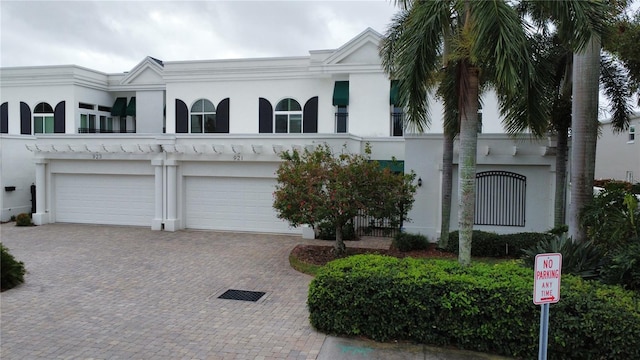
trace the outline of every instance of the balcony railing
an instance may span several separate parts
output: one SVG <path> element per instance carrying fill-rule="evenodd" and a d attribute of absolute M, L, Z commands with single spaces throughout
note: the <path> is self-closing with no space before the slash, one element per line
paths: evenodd
<path fill-rule="evenodd" d="M 394 112 L 395 113 L 391 113 L 392 131 L 392 136 L 403 136 L 404 120 L 404 113 L 400 113 Z"/>
<path fill-rule="evenodd" d="M 335 114 L 336 133 L 345 133 L 347 132 L 348 122 L 348 116 L 349 114 L 345 112 L 339 112 Z"/>
<path fill-rule="evenodd" d="M 78 128 L 78 133 L 136 133 L 136 131 L 131 129 L 115 130 L 111 130 L 96 128 Z"/>

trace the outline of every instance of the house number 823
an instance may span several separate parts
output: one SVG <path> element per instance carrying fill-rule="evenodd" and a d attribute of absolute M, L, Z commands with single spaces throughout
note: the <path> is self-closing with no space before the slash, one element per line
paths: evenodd
<path fill-rule="evenodd" d="M 92 156 L 94 160 L 98 160 L 102 159 L 102 154 L 95 153 L 93 154 L 92 155 Z"/>

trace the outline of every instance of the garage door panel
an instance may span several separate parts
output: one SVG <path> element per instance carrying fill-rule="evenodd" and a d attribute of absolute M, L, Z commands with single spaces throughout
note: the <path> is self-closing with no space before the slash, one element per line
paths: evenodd
<path fill-rule="evenodd" d="M 273 193 L 276 183 L 275 179 L 261 178 L 192 177 L 186 177 L 186 224 L 187 228 L 204 229 L 289 233 L 296 233 L 300 231 L 289 227 L 288 223 L 276 217 L 276 213 L 272 206 L 273 202 Z"/>
<path fill-rule="evenodd" d="M 112 175 L 57 174 L 55 182 L 56 222 L 63 222 L 149 226 L 154 213 L 154 185 L 153 178 L 149 176 Z"/>

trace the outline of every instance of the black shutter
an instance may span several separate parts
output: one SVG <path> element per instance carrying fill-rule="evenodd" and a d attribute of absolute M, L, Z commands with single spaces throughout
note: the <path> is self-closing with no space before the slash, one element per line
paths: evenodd
<path fill-rule="evenodd" d="M 216 109 L 216 133 L 229 133 L 229 115 L 230 99 L 226 98 L 221 101 L 218 105 Z"/>
<path fill-rule="evenodd" d="M 26 103 L 22 102 L 20 102 L 20 112 L 21 134 L 26 135 L 31 135 L 31 124 L 32 122 L 31 111 L 29 107 Z"/>
<path fill-rule="evenodd" d="M 60 101 L 56 106 L 54 112 L 54 133 L 65 133 L 65 101 Z"/>
<path fill-rule="evenodd" d="M 303 111 L 303 133 L 318 133 L 318 98 L 317 96 L 310 99 L 305 103 Z"/>
<path fill-rule="evenodd" d="M 0 133 L 8 133 L 8 102 L 4 102 L 0 107 Z"/>
<path fill-rule="evenodd" d="M 188 108 L 185 102 L 179 99 L 175 99 L 176 129 L 176 133 L 188 133 L 189 126 L 188 115 Z"/>
<path fill-rule="evenodd" d="M 263 98 L 259 98 L 259 133 L 273 133 L 273 108 L 269 101 Z"/>

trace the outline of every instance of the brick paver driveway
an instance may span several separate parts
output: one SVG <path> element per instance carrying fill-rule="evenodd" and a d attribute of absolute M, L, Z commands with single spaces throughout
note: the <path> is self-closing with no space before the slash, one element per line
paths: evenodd
<path fill-rule="evenodd" d="M 61 224 L 22 228 L 6 223 L 0 229 L 1 240 L 18 260 L 25 262 L 28 271 L 25 284 L 1 294 L 0 321 L 0 356 L 3 360 L 18 359 L 315 359 L 326 337 L 310 328 L 305 302 L 310 277 L 289 268 L 288 255 L 294 245 L 303 241 L 301 237 L 195 231 L 161 232 L 142 228 Z M 228 289 L 264 291 L 266 295 L 257 302 L 223 300 L 216 297 Z"/>

